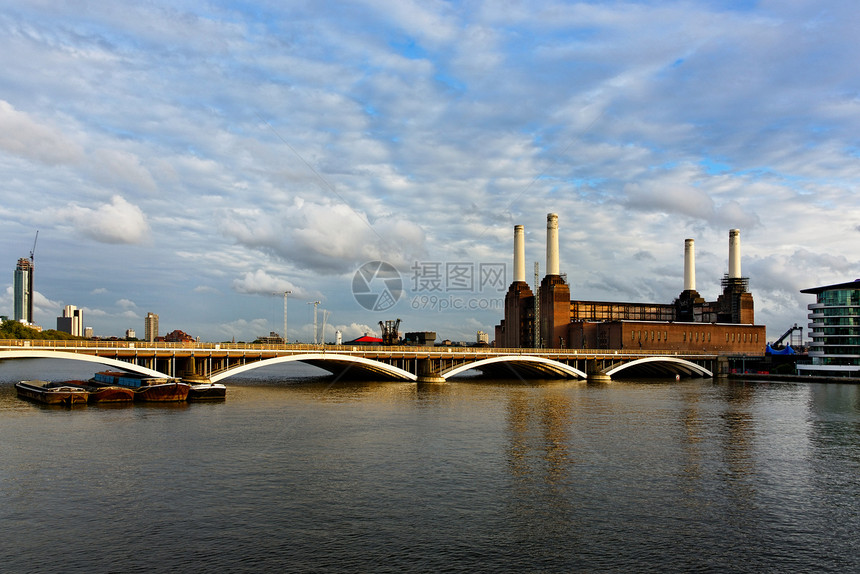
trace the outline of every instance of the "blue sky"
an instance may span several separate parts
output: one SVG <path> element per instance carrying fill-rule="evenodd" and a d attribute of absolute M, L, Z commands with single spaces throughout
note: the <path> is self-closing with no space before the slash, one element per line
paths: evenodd
<path fill-rule="evenodd" d="M 67 303 L 84 309 L 85 323 L 101 336 L 121 335 L 131 327 L 142 335 L 146 312 L 159 313 L 162 332 L 179 328 L 206 341 L 249 340 L 283 326 L 283 290 L 290 290 L 289 338 L 309 341 L 312 300 L 328 311 L 327 340 L 339 328 L 347 339 L 377 328 L 378 320 L 402 318 L 402 331 L 433 330 L 452 340 L 470 340 L 499 321 L 501 293 L 488 286 L 427 288 L 413 270 L 504 264 L 511 280 L 512 225 L 525 224 L 529 281 L 534 260 L 544 265 L 545 213 L 559 213 L 562 268 L 577 299 L 670 302 L 683 290 L 683 239 L 696 238 L 698 292 L 713 301 L 727 267 L 728 229 L 741 228 L 743 266 L 756 302 L 756 317 L 773 339 L 794 323 L 806 326 L 808 298 L 799 289 L 859 278 L 860 80 L 858 73 L 860 7 L 849 1 L 671 2 L 538 2 L 507 2 L 0 2 L 0 35 L 5 55 L 0 77 L 0 247 L 9 274 L 0 295 L 0 313 L 11 315 L 14 262 L 30 252 L 36 230 L 36 322 L 51 329 Z M 363 309 L 352 295 L 353 276 L 362 263 L 387 261 L 400 270 L 405 290 L 396 305 L 382 312 Z"/>

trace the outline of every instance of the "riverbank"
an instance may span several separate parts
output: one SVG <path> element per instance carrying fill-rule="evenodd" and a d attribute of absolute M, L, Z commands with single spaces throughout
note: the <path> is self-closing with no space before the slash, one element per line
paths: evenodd
<path fill-rule="evenodd" d="M 794 382 L 823 383 L 860 384 L 860 378 L 854 377 L 833 377 L 821 376 L 782 374 L 756 373 L 731 373 L 726 376 L 730 379 L 736 379 L 754 381 Z"/>

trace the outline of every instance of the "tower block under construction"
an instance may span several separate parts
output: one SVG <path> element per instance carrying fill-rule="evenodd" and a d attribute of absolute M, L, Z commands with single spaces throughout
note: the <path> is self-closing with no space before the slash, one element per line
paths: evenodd
<path fill-rule="evenodd" d="M 706 301 L 696 289 L 695 246 L 693 239 L 685 239 L 683 290 L 672 303 L 638 303 L 571 300 L 569 286 L 560 271 L 558 214 L 550 213 L 547 217 L 546 256 L 546 273 L 535 295 L 525 280 L 525 234 L 523 225 L 514 226 L 514 276 L 505 298 L 505 316 L 495 330 L 497 347 L 518 348 L 615 349 L 667 350 L 717 352 L 762 352 L 765 344 L 765 326 L 754 325 L 754 301 L 749 289 L 749 279 L 741 276 L 740 256 L 740 232 L 736 228 L 729 231 L 728 272 L 722 280 L 722 294 L 714 301 Z"/>

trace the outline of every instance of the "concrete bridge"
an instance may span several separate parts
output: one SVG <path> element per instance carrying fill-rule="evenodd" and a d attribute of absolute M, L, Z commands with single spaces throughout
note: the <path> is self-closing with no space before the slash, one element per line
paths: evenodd
<path fill-rule="evenodd" d="M 475 369 L 498 378 L 580 379 L 605 383 L 615 378 L 651 376 L 666 377 L 712 377 L 718 368 L 718 355 L 651 351 L 639 352 L 603 350 L 521 349 L 395 346 L 267 345 L 217 343 L 157 343 L 114 341 L 76 341 L 0 340 L 0 360 L 32 358 L 78 360 L 156 377 L 180 378 L 191 381 L 207 380 L 216 382 L 253 369 L 297 361 L 321 368 L 340 378 L 426 382 L 443 382 L 463 372 Z"/>

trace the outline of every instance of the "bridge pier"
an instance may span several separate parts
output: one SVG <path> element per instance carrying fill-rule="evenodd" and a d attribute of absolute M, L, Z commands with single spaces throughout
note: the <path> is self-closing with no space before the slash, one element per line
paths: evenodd
<path fill-rule="evenodd" d="M 592 383 L 607 383 L 611 382 L 611 377 L 603 372 L 601 368 L 604 364 L 604 361 L 592 360 L 587 360 L 587 382 Z"/>
<path fill-rule="evenodd" d="M 183 360 L 183 368 L 179 375 L 182 382 L 193 384 L 207 383 L 210 382 L 208 376 L 197 374 L 197 367 L 195 358 L 193 355 Z"/>
<path fill-rule="evenodd" d="M 418 376 L 417 383 L 445 383 L 447 380 L 440 376 L 437 370 L 435 369 L 433 360 L 428 358 L 429 359 L 418 359 L 417 364 Z"/>

